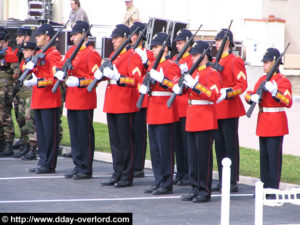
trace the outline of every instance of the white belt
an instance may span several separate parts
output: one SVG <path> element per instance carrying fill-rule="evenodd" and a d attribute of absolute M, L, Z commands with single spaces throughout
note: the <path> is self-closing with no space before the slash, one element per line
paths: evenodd
<path fill-rule="evenodd" d="M 151 94 L 151 96 L 171 96 L 172 94 L 172 92 L 166 91 L 152 91 Z"/>
<path fill-rule="evenodd" d="M 189 99 L 189 104 L 192 105 L 210 105 L 215 104 L 211 101 L 205 100 L 201 100 Z"/>
<path fill-rule="evenodd" d="M 116 85 L 118 83 L 114 80 L 108 80 L 108 83 L 112 85 Z"/>
<path fill-rule="evenodd" d="M 285 111 L 285 108 L 283 107 L 260 107 L 260 111 L 263 112 L 280 112 Z"/>

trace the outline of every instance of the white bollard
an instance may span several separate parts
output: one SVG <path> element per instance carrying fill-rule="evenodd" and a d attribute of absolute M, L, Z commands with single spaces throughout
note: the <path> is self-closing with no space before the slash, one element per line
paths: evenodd
<path fill-rule="evenodd" d="M 231 174 L 231 170 L 230 168 L 231 164 L 231 160 L 228 158 L 224 158 L 222 161 L 222 167 L 223 165 L 222 172 L 222 188 L 221 207 L 221 225 L 229 225 L 230 213 L 230 192 Z"/>
<path fill-rule="evenodd" d="M 255 225 L 262 225 L 263 223 L 263 206 L 264 194 L 263 183 L 261 181 L 257 181 L 255 185 Z"/>

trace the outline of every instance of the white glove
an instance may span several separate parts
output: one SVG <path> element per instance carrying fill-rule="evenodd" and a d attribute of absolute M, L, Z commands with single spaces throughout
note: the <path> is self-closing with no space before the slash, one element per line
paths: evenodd
<path fill-rule="evenodd" d="M 100 69 L 97 69 L 94 74 L 94 78 L 98 80 L 101 80 L 103 78 L 103 74 Z"/>
<path fill-rule="evenodd" d="M 150 72 L 150 77 L 156 81 L 160 82 L 158 83 L 162 83 L 162 82 L 164 78 L 164 76 L 163 69 L 161 68 L 159 73 L 157 70 L 151 69 Z"/>
<path fill-rule="evenodd" d="M 143 64 L 147 63 L 148 59 L 146 49 L 143 50 L 139 48 L 136 48 L 135 50 L 137 54 L 141 57 L 142 61 Z"/>
<path fill-rule="evenodd" d="M 175 84 L 172 89 L 175 94 L 180 95 L 181 93 L 181 89 L 178 84 Z"/>
<path fill-rule="evenodd" d="M 69 87 L 78 87 L 79 85 L 79 78 L 73 76 L 69 76 L 67 80 L 66 81 L 66 85 Z"/>
<path fill-rule="evenodd" d="M 223 101 L 223 99 L 224 101 L 227 95 L 226 89 L 224 88 L 223 87 L 220 91 L 221 95 L 220 96 L 217 100 L 216 103 L 219 103 Z"/>
<path fill-rule="evenodd" d="M 60 70 L 56 72 L 54 76 L 55 77 L 59 80 L 62 81 L 64 78 L 64 72 Z"/>
<path fill-rule="evenodd" d="M 194 79 L 190 74 L 186 74 L 184 77 L 184 79 L 183 83 L 190 88 L 193 89 L 197 83 L 198 82 L 198 78 Z"/>
<path fill-rule="evenodd" d="M 30 62 L 26 63 L 25 69 L 32 70 L 34 67 L 34 63 L 32 61 L 28 61 Z"/>
<path fill-rule="evenodd" d="M 183 74 L 188 71 L 188 67 L 186 63 L 182 64 L 180 64 L 180 67 L 179 65 L 181 72 L 181 74 Z"/>
<path fill-rule="evenodd" d="M 142 94 L 147 94 L 148 93 L 148 89 L 146 85 L 142 84 L 139 89 L 139 92 Z"/>
<path fill-rule="evenodd" d="M 253 94 L 252 96 L 251 94 L 250 100 L 253 102 L 258 103 L 259 101 L 259 95 L 257 94 Z"/>
<path fill-rule="evenodd" d="M 273 79 L 272 83 L 271 81 L 267 81 L 264 87 L 264 88 L 272 94 L 272 96 L 275 96 L 277 92 L 278 88 L 277 84 Z"/>
<path fill-rule="evenodd" d="M 120 79 L 120 75 L 115 65 L 113 65 L 113 69 L 112 71 L 109 67 L 105 67 L 103 71 L 103 75 L 108 78 L 113 80 L 118 81 Z"/>
<path fill-rule="evenodd" d="M 33 72 L 32 74 L 32 78 L 28 80 L 25 80 L 23 84 L 25 85 L 23 86 L 30 87 L 36 85 L 37 85 L 37 78 L 35 74 Z"/>

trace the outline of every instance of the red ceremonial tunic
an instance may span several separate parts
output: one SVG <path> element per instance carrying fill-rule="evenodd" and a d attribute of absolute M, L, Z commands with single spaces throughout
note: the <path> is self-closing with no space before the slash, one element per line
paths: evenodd
<path fill-rule="evenodd" d="M 244 61 L 239 57 L 227 52 L 223 54 L 219 64 L 223 66 L 224 68 L 222 72 L 220 72 L 222 79 L 222 88 L 232 88 L 227 94 L 227 99 L 217 104 L 216 105 L 217 118 L 220 119 L 234 118 L 242 116 L 246 114 L 243 103 L 242 102 L 240 96 L 247 88 L 247 79 Z"/>
<path fill-rule="evenodd" d="M 76 77 L 80 79 L 80 87 L 67 87 L 66 93 L 65 104 L 66 108 L 72 110 L 88 110 L 97 108 L 97 104 L 96 87 L 89 93 L 86 87 L 91 83 L 94 78 L 94 73 L 99 67 L 101 63 L 101 58 L 97 51 L 90 45 L 87 46 L 83 45 L 72 62 L 72 69 L 68 71 L 68 76 L 72 76 Z M 68 51 L 65 56 L 60 66 L 61 68 L 66 61 L 72 54 L 77 46 L 72 46 Z"/>
<path fill-rule="evenodd" d="M 192 132 L 210 130 L 218 128 L 217 117 L 214 103 L 218 99 L 222 81 L 219 72 L 205 65 L 199 67 L 192 75 L 193 78 L 199 77 L 198 82 L 193 90 L 188 88 L 189 104 L 187 110 L 186 127 L 186 131 Z M 193 104 L 193 100 L 200 100 L 201 104 Z M 204 102 L 208 101 L 207 104 Z"/>
<path fill-rule="evenodd" d="M 61 107 L 61 94 L 59 89 L 57 89 L 56 93 L 52 93 L 52 88 L 54 84 L 55 78 L 54 80 L 54 75 L 56 71 L 56 66 L 61 60 L 61 55 L 55 47 L 50 47 L 45 53 L 44 59 L 39 60 L 37 66 L 33 69 L 33 73 L 37 76 L 38 80 L 38 84 L 33 87 L 31 106 L 32 109 L 45 109 Z"/>
<path fill-rule="evenodd" d="M 177 96 L 174 103 L 177 107 L 178 115 L 181 119 L 181 117 L 186 117 L 187 110 L 188 104 L 188 93 L 187 91 L 183 91 L 182 95 L 177 95 Z M 192 55 L 190 55 L 187 51 L 178 62 L 180 64 L 184 64 L 186 63 L 188 67 L 189 70 L 193 64 L 192 59 Z M 175 61 L 177 56 L 176 54 L 173 58 L 173 61 Z"/>
<path fill-rule="evenodd" d="M 291 108 L 292 104 L 292 89 L 290 81 L 286 77 L 280 73 L 275 73 L 271 80 L 277 82 L 278 90 L 274 98 L 271 93 L 265 90 L 262 97 L 260 104 L 259 102 L 260 111 L 258 115 L 257 127 L 256 132 L 257 136 L 266 137 L 270 137 L 281 136 L 285 135 L 289 133 L 288 126 L 287 117 L 283 107 Z M 253 91 L 248 91 L 245 99 L 250 105 L 251 103 L 250 96 L 256 92 L 262 81 L 265 81 L 267 75 L 263 75 L 256 83 Z"/>
<path fill-rule="evenodd" d="M 6 63 L 17 63 L 19 60 L 17 56 L 17 51 L 14 52 L 11 47 L 7 47 L 6 51 L 5 51 L 6 53 L 4 57 L 5 64 Z"/>
<path fill-rule="evenodd" d="M 124 49 L 121 53 L 113 62 L 116 67 L 121 75 L 120 79 L 117 84 L 113 81 L 109 80 L 107 87 L 106 92 L 103 111 L 107 113 L 129 113 L 136 112 L 139 110 L 136 106 L 137 100 L 138 102 L 139 95 L 136 89 L 141 76 L 142 76 L 143 66 L 140 56 L 131 49 L 128 50 Z"/>
<path fill-rule="evenodd" d="M 167 106 L 167 102 L 170 97 L 172 93 L 172 88 L 174 84 L 178 82 L 180 75 L 180 69 L 177 64 L 173 62 L 169 59 L 162 58 L 162 59 L 157 69 L 158 72 L 162 67 L 165 78 L 161 85 L 157 82 L 151 86 L 151 91 L 149 95 L 148 107 L 147 112 L 147 123 L 151 125 L 158 124 L 163 124 L 172 123 L 178 121 L 179 119 L 177 111 L 176 104 L 173 104 L 169 109 Z M 154 93 L 161 93 L 164 92 L 168 96 L 154 96 Z M 148 68 L 149 72 L 153 66 L 154 62 Z"/>

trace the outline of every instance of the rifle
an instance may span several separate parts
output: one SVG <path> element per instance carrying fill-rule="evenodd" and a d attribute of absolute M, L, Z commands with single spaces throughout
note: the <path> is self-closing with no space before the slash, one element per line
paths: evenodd
<path fill-rule="evenodd" d="M 150 23 L 149 21 L 148 23 L 142 31 L 140 32 L 138 37 L 135 43 L 132 48 L 135 49 L 138 47 L 140 42 L 144 36 L 147 30 Z"/>
<path fill-rule="evenodd" d="M 85 40 L 85 39 L 89 33 L 90 30 L 92 26 L 91 24 L 88 29 L 80 41 L 70 57 L 70 58 L 67 59 L 63 66 L 61 70 L 63 71 L 64 75 L 64 80 L 67 76 L 67 72 L 72 69 L 72 62 L 76 56 L 79 51 Z M 55 93 L 60 83 L 60 80 L 57 80 L 55 84 L 52 89 L 52 93 Z"/>
<path fill-rule="evenodd" d="M 56 39 L 61 32 L 65 29 L 67 24 L 68 24 L 70 20 L 66 23 L 66 25 L 59 29 L 56 33 L 47 44 L 43 47 L 41 52 L 36 54 L 32 59 L 31 62 L 33 62 L 34 66 L 35 68 L 39 60 L 44 58 L 45 56 L 45 52 L 53 45 L 56 40 Z M 16 86 L 14 87 L 19 88 L 21 86 L 22 86 L 24 80 L 30 71 L 29 69 L 25 69 L 25 70 L 22 75 L 21 75 L 16 83 Z"/>
<path fill-rule="evenodd" d="M 216 60 L 212 65 L 212 69 L 213 68 L 219 71 L 223 71 L 223 66 L 220 65 L 219 62 L 223 53 L 225 45 L 228 39 L 228 31 L 229 31 L 233 21 L 232 19 L 231 21 L 227 30 L 226 30 L 222 40 L 222 42 L 218 52 L 217 51 Z"/>
<path fill-rule="evenodd" d="M 166 45 L 170 38 L 170 34 L 169 33 L 165 42 L 164 42 L 160 51 L 157 56 L 153 66 L 153 67 L 151 68 L 156 70 L 159 64 L 164 52 Z M 143 85 L 147 86 L 147 90 L 150 90 L 151 77 L 150 76 L 150 71 L 148 71 L 143 81 Z M 136 105 L 138 109 L 139 108 L 140 109 L 144 99 L 145 94 L 143 94 L 141 93 Z"/>
<path fill-rule="evenodd" d="M 102 64 L 99 69 L 102 73 L 105 67 L 109 67 L 109 68 L 113 69 L 113 67 L 112 63 L 118 56 L 122 51 L 130 42 L 131 38 L 136 31 L 138 29 L 136 28 L 132 34 L 128 36 L 128 37 L 119 47 L 114 53 L 110 59 L 106 59 Z M 98 81 L 95 77 L 92 82 L 91 82 L 87 88 L 88 92 L 91 92 L 94 87 Z"/>
<path fill-rule="evenodd" d="M 269 72 L 267 74 L 266 80 L 261 82 L 261 83 L 256 92 L 259 96 L 259 100 L 261 100 L 264 90 L 265 83 L 268 81 L 270 81 L 277 69 L 280 64 L 281 60 L 284 55 L 290 44 L 291 43 L 288 43 L 285 49 L 281 54 L 276 60 L 273 66 Z M 252 102 L 250 107 L 247 112 L 247 117 L 250 118 L 253 111 L 257 103 L 256 102 Z"/>
<path fill-rule="evenodd" d="M 180 88 L 180 92 L 181 94 L 184 86 L 184 83 L 183 83 L 185 75 L 188 74 L 192 75 L 204 58 L 207 52 L 211 47 L 214 43 L 215 42 L 212 42 L 207 49 L 205 49 L 201 55 L 188 71 L 181 76 L 178 82 L 178 84 Z M 169 109 L 172 105 L 177 95 L 176 93 L 172 93 L 171 97 L 168 99 L 167 104 L 167 105 Z"/>
<path fill-rule="evenodd" d="M 177 56 L 175 60 L 176 63 L 178 64 L 179 61 L 185 53 L 188 48 L 191 44 L 191 43 L 200 29 L 201 29 L 202 25 L 203 24 L 201 24 L 198 29 L 189 39 L 185 44 L 184 46 Z"/>

